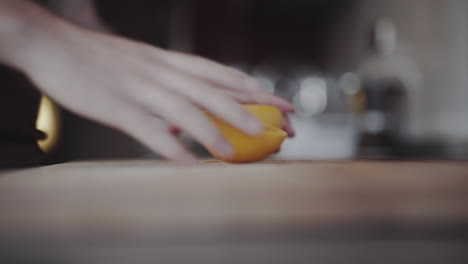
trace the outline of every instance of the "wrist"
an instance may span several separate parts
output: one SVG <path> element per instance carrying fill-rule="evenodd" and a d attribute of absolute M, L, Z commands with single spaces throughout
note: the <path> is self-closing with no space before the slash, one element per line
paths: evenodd
<path fill-rule="evenodd" d="M 37 64 L 37 57 L 46 44 L 48 36 L 59 28 L 58 19 L 38 6 L 28 1 L 14 0 L 10 1 L 0 1 L 0 61 L 19 70 L 24 71 L 29 67 L 31 63 Z"/>

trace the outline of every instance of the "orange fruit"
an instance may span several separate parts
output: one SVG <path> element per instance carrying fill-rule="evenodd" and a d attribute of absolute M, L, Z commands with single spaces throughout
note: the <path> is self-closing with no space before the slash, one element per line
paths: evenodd
<path fill-rule="evenodd" d="M 261 105 L 244 105 L 245 108 L 262 122 L 265 128 L 259 136 L 251 136 L 244 133 L 209 113 L 208 116 L 219 130 L 226 140 L 230 143 L 234 150 L 234 154 L 229 158 L 223 158 L 217 155 L 215 152 L 208 149 L 213 156 L 226 162 L 239 163 L 253 162 L 261 160 L 265 158 L 278 150 L 287 136 L 287 133 L 280 129 L 283 123 L 282 113 L 274 107 Z"/>
<path fill-rule="evenodd" d="M 278 108 L 266 105 L 243 105 L 243 107 L 247 110 L 263 123 L 263 124 L 271 126 L 277 128 L 281 129 L 283 125 L 283 117 L 281 112 Z"/>

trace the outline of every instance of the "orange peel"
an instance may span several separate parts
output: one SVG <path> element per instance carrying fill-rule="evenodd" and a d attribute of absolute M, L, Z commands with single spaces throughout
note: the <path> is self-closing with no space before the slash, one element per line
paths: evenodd
<path fill-rule="evenodd" d="M 252 114 L 259 120 L 264 124 L 273 127 L 280 129 L 283 127 L 284 121 L 283 116 L 281 112 L 278 108 L 272 106 L 264 105 L 255 105 L 249 104 L 251 105 L 243 105 L 244 108 Z"/>
<path fill-rule="evenodd" d="M 237 163 L 243 163 L 259 161 L 276 152 L 280 147 L 287 136 L 287 133 L 280 129 L 284 123 L 281 111 L 274 107 L 263 105 L 244 105 L 245 108 L 258 119 L 262 122 L 264 128 L 261 134 L 257 136 L 251 136 L 244 133 L 209 113 L 208 116 L 213 123 L 219 130 L 228 143 L 230 143 L 235 153 L 229 158 L 220 157 L 217 153 L 208 149 L 209 152 L 215 157 L 226 162 Z"/>

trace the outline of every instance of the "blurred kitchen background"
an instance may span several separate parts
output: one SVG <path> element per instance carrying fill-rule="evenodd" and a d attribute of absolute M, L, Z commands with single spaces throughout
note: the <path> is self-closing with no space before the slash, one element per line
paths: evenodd
<path fill-rule="evenodd" d="M 110 1 L 101 0 L 98 4 L 99 12 L 107 24 L 118 34 L 166 48 L 201 55 L 228 65 L 251 74 L 264 84 L 265 88 L 293 102 L 298 110 L 291 118 L 298 136 L 287 140 L 275 159 L 322 159 L 377 158 L 467 159 L 468 153 L 468 1 L 464 0 L 207 0 Z M 47 111 L 54 108 L 44 100 L 42 114 L 38 125 L 54 135 L 44 148 L 48 149 L 51 163 L 79 159 L 108 159 L 154 157 L 152 153 L 135 141 L 120 133 L 78 117 L 64 110 Z M 201 147 L 188 139 L 183 140 L 202 157 L 210 157 Z"/>

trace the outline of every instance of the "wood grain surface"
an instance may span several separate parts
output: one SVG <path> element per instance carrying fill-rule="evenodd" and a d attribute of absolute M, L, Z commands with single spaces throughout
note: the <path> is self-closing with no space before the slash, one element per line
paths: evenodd
<path fill-rule="evenodd" d="M 468 164 L 457 162 L 351 161 L 347 162 L 275 161 L 241 165 L 234 165 L 206 160 L 193 166 L 180 166 L 172 163 L 152 161 L 72 162 L 71 163 L 30 169 L 12 170 L 0 172 L 0 263 L 70 263 L 74 264 L 105 263 L 204 263 L 276 263 L 399 264 L 423 264 L 468 263 Z"/>
<path fill-rule="evenodd" d="M 192 166 L 180 166 L 172 163 L 151 161 L 116 161 L 112 162 L 79 162 L 27 169 L 5 171 L 0 174 L 0 237 L 43 236 L 78 238 L 121 237 L 129 238 L 201 235 L 212 234 L 260 234 L 317 232 L 350 226 L 358 229 L 387 226 L 400 229 L 433 227 L 440 225 L 463 225 L 468 223 L 468 163 L 446 162 L 388 162 L 362 161 L 344 162 L 268 161 L 254 164 L 234 165 L 210 161 L 204 161 Z"/>

